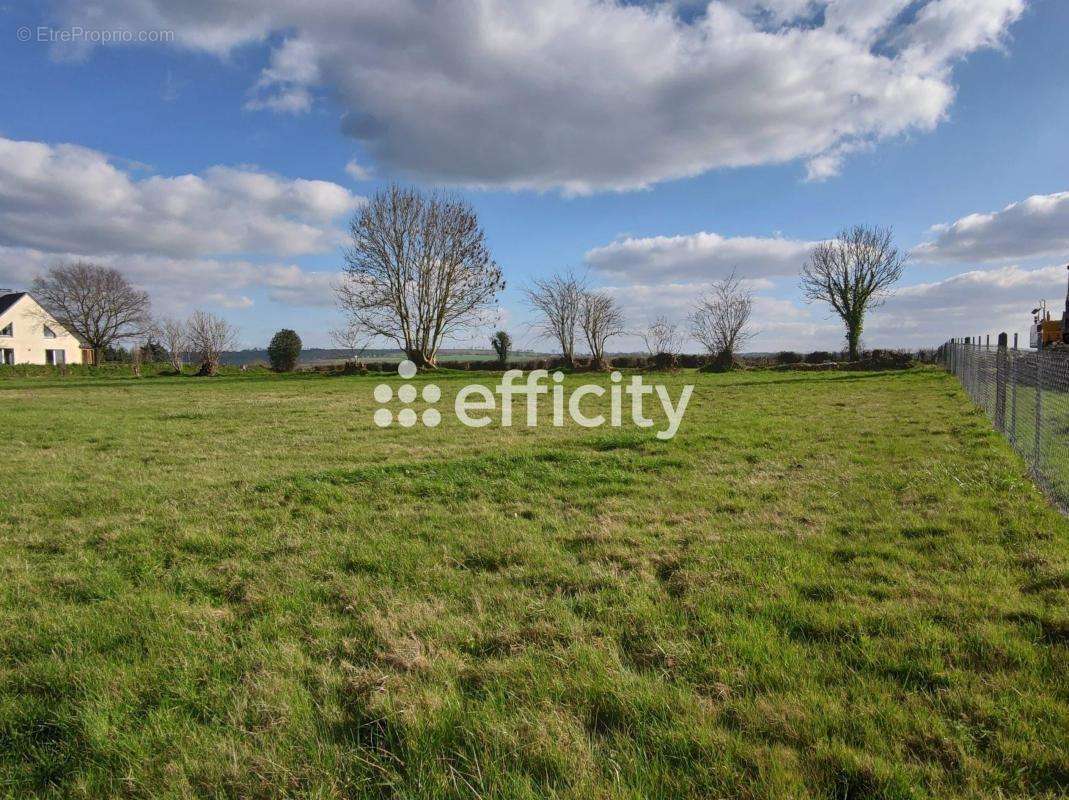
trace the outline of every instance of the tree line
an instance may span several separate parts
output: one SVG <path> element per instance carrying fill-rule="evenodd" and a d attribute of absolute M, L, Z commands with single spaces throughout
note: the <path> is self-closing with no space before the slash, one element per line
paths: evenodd
<path fill-rule="evenodd" d="M 392 185 L 375 193 L 351 221 L 342 283 L 335 290 L 347 324 L 335 337 L 357 350 L 361 341 L 391 339 L 417 366 L 434 367 L 443 340 L 483 326 L 506 285 L 472 206 L 459 197 Z M 885 298 L 902 273 L 904 257 L 894 246 L 890 229 L 856 226 L 815 247 L 801 268 L 801 286 L 805 299 L 827 303 L 844 323 L 850 360 L 857 360 L 866 314 Z M 563 364 L 575 367 L 578 348 L 587 350 L 592 368 L 605 369 L 608 340 L 629 333 L 621 305 L 613 295 L 590 286 L 586 278 L 566 269 L 532 281 L 522 290 L 542 335 L 557 345 Z M 714 368 L 731 368 L 739 348 L 756 333 L 751 326 L 755 299 L 744 277 L 734 272 L 712 283 L 695 304 L 684 324 L 661 317 L 651 322 L 641 334 L 656 362 L 670 364 L 688 334 L 708 351 Z M 506 361 L 513 340 L 506 331 L 497 331 L 490 342 L 502 363 Z"/>
<path fill-rule="evenodd" d="M 341 281 L 334 289 L 346 322 L 334 339 L 357 352 L 378 338 L 392 341 L 419 367 L 434 367 L 443 341 L 487 326 L 506 283 L 472 205 L 457 196 L 391 185 L 378 191 L 351 219 Z M 185 356 L 192 358 L 203 376 L 217 373 L 222 352 L 234 347 L 238 331 L 223 318 L 199 309 L 186 318 L 153 318 L 148 294 L 135 288 L 117 269 L 81 261 L 55 267 L 32 283 L 32 294 L 59 323 L 93 349 L 98 364 L 118 341 L 150 338 L 149 344 L 131 350 L 133 360 L 165 352 L 175 372 L 181 372 Z M 867 312 L 881 303 L 902 274 L 905 258 L 894 245 L 891 229 L 855 226 L 816 246 L 801 267 L 801 289 L 807 301 L 827 303 L 844 324 L 850 360 L 857 360 Z M 569 269 L 531 280 L 522 291 L 542 335 L 557 345 L 564 366 L 575 367 L 579 350 L 587 351 L 592 369 L 606 369 L 608 342 L 629 332 L 622 306 L 614 295 L 591 286 L 587 278 Z M 681 323 L 660 316 L 638 332 L 657 365 L 670 368 L 688 336 L 706 348 L 713 369 L 730 369 L 741 346 L 753 336 L 754 297 L 745 278 L 734 272 L 710 284 Z M 287 329 L 277 333 L 268 350 L 273 367 L 292 370 L 302 347 L 296 332 Z M 502 363 L 507 361 L 513 338 L 505 331 L 497 331 L 490 342 Z"/>

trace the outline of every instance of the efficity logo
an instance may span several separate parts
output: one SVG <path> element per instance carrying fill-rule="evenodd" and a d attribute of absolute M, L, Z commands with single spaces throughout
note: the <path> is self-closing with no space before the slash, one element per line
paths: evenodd
<path fill-rule="evenodd" d="M 465 385 L 455 395 L 452 411 L 461 424 L 471 428 L 481 428 L 491 424 L 496 414 L 501 427 L 512 427 L 517 418 L 528 427 L 537 427 L 539 423 L 540 398 L 546 397 L 551 407 L 551 422 L 554 427 L 564 427 L 567 419 L 584 428 L 623 427 L 626 395 L 629 424 L 642 429 L 654 428 L 658 421 L 646 415 L 645 401 L 650 395 L 656 398 L 665 417 L 664 428 L 655 432 L 656 438 L 667 441 L 675 437 L 695 387 L 689 384 L 683 386 L 678 400 L 673 402 L 666 385 L 645 383 L 641 375 L 633 375 L 625 384 L 621 372 L 613 371 L 609 376 L 610 386 L 592 383 L 583 384 L 566 392 L 564 373 L 537 369 L 527 373 L 514 369 L 503 372 L 499 385 L 493 388 L 477 383 Z M 379 427 L 389 427 L 395 422 L 402 427 L 414 427 L 420 420 L 425 427 L 437 427 L 442 421 L 441 412 L 435 407 L 442 398 L 441 388 L 434 383 L 425 384 L 420 392 L 412 383 L 403 383 L 395 392 L 391 385 L 382 382 L 374 388 L 373 397 L 380 407 L 374 412 L 373 421 Z M 417 365 L 407 360 L 398 365 L 398 374 L 406 382 L 417 375 Z M 607 394 L 609 398 L 607 415 L 589 407 Z M 387 406 L 396 397 L 402 407 L 396 412 Z M 419 414 L 414 406 L 420 396 L 426 406 Z"/>

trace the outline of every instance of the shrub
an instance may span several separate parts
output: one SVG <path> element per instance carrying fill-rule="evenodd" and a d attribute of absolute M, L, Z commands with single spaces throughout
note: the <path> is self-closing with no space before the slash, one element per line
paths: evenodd
<path fill-rule="evenodd" d="M 912 353 L 891 350 L 876 349 L 863 353 L 860 361 L 856 362 L 861 369 L 905 369 L 914 365 L 914 359 Z"/>
<path fill-rule="evenodd" d="M 675 353 L 667 352 L 657 352 L 650 360 L 651 364 L 654 369 L 663 371 L 672 370 L 678 368 L 680 359 Z"/>
<path fill-rule="evenodd" d="M 502 365 L 506 364 L 508 360 L 508 356 L 512 346 L 512 339 L 506 331 L 498 330 L 494 335 L 491 341 L 492 346 L 498 358 L 498 360 Z"/>
<path fill-rule="evenodd" d="M 268 347 L 268 352 L 271 368 L 277 372 L 288 372 L 294 369 L 301 353 L 302 345 L 300 337 L 292 329 L 282 329 L 275 334 Z"/>
<path fill-rule="evenodd" d="M 776 356 L 776 363 L 781 364 L 795 364 L 800 363 L 804 360 L 801 354 L 793 351 L 781 351 Z"/>
<path fill-rule="evenodd" d="M 838 360 L 838 354 L 827 351 L 813 351 L 805 356 L 805 362 L 809 364 L 819 364 Z"/>

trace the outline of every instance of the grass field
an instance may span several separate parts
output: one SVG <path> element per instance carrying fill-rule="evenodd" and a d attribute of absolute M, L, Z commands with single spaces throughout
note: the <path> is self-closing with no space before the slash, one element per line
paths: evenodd
<path fill-rule="evenodd" d="M 932 368 L 890 373 L 683 373 L 665 378 L 675 398 L 684 382 L 697 384 L 680 433 L 667 443 L 637 429 L 464 428 L 450 417 L 437 429 L 374 428 L 372 390 L 382 377 L 69 378 L 0 380 L 0 794 L 13 797 L 916 798 L 1064 797 L 1069 791 L 1069 525 L 1030 484 L 1023 464 L 948 376 Z M 433 375 L 447 399 L 477 375 Z"/>

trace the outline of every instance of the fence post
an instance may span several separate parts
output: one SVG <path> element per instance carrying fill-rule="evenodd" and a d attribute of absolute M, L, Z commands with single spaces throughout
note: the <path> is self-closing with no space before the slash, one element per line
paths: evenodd
<path fill-rule="evenodd" d="M 995 410 L 995 425 L 998 430 L 1005 432 L 1006 390 L 1006 370 L 1008 358 L 1007 350 L 1008 340 L 1008 334 L 1004 332 L 998 335 L 998 348 L 996 360 L 996 366 L 995 387 L 996 391 Z"/>
<path fill-rule="evenodd" d="M 1014 341 L 1013 354 L 1010 360 L 1011 404 L 1010 435 L 1011 444 L 1016 448 L 1017 444 L 1017 391 L 1019 358 L 1018 353 L 1018 334 L 1014 333 Z"/>
<path fill-rule="evenodd" d="M 1044 355 L 1042 349 L 1038 349 L 1036 353 L 1035 387 L 1036 393 L 1034 428 L 1033 463 L 1036 470 L 1040 469 L 1042 414 L 1043 369 Z"/>

